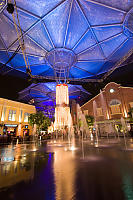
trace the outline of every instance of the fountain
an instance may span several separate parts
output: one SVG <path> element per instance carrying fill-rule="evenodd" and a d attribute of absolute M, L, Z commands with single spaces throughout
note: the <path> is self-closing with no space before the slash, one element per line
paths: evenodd
<path fill-rule="evenodd" d="M 97 104 L 95 100 L 93 102 L 93 108 L 94 118 L 95 122 L 94 123 L 94 127 L 96 131 L 96 136 L 98 132 L 98 131 L 96 119 L 97 111 Z"/>
<path fill-rule="evenodd" d="M 107 112 L 105 100 L 103 94 L 102 90 L 100 90 L 100 96 L 102 109 L 103 111 L 104 119 L 106 119 L 106 110 Z"/>
<path fill-rule="evenodd" d="M 95 119 L 94 126 L 94 127 L 96 135 L 96 142 L 95 146 L 98 147 L 98 127 Z"/>
<path fill-rule="evenodd" d="M 123 129 L 124 138 L 125 136 L 125 132 L 126 134 L 127 128 L 126 123 L 123 117 L 121 117 L 122 131 Z"/>
<path fill-rule="evenodd" d="M 121 121 L 123 133 L 125 145 L 126 150 L 127 148 L 126 135 L 125 136 L 127 129 L 127 127 L 125 121 L 123 117 L 121 117 Z"/>
<path fill-rule="evenodd" d="M 115 130 L 111 122 L 108 123 L 107 120 L 109 120 L 109 115 L 106 102 L 103 94 L 102 90 L 100 90 L 100 94 L 101 104 L 103 112 L 104 120 L 104 132 L 108 133 L 107 134 L 107 139 L 109 136 L 109 134 L 114 134 L 115 138 L 116 136 Z"/>
<path fill-rule="evenodd" d="M 102 109 L 103 111 L 104 119 L 108 118 L 109 120 L 109 118 L 108 115 L 109 117 L 107 110 L 106 102 L 105 101 L 102 90 L 100 90 L 100 96 Z"/>
<path fill-rule="evenodd" d="M 112 125 L 110 124 L 108 125 L 106 121 L 106 119 L 109 119 L 109 115 L 107 109 L 107 107 L 104 97 L 102 90 L 100 90 L 100 95 L 101 105 L 103 113 L 104 119 L 104 127 L 103 132 L 107 133 L 107 137 L 108 139 L 108 134 L 112 132 Z"/>
<path fill-rule="evenodd" d="M 96 120 L 97 107 L 97 105 L 95 99 L 93 102 L 93 108 L 94 118 L 96 122 Z"/>
<path fill-rule="evenodd" d="M 83 140 L 84 136 L 88 137 L 89 135 L 90 137 L 89 130 L 86 120 L 85 116 L 82 111 L 78 103 L 77 106 L 77 120 L 81 122 L 79 123 L 81 123 L 79 129 L 81 130 L 78 130 L 82 132 L 82 138 Z M 84 134 L 85 132 L 85 136 Z"/>
<path fill-rule="evenodd" d="M 114 133 L 114 129 L 112 123 L 109 123 L 108 130 L 108 132 L 109 134 Z"/>

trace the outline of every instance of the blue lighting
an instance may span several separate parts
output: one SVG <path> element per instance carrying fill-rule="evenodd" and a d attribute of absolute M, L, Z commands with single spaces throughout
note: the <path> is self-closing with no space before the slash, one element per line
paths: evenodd
<path fill-rule="evenodd" d="M 107 72 L 114 66 L 114 64 L 124 57 L 133 47 L 133 1 L 121 0 L 95 0 L 91 1 L 83 0 L 43 0 L 43 4 L 41 0 L 28 0 L 22 1 L 18 0 L 17 3 L 20 25 L 23 33 L 26 52 L 31 70 L 31 74 L 53 79 L 55 78 L 55 72 L 62 77 L 68 76 L 69 79 L 84 79 L 95 78 L 100 74 Z M 0 63 L 6 63 L 13 54 L 19 44 L 17 39 L 17 35 L 12 17 L 3 6 L 3 10 L 0 14 L 0 27 L 2 27 L 0 30 Z M 7 67 L 4 67 L 5 73 L 12 73 L 20 70 L 22 77 L 27 72 L 21 50 L 19 50 L 11 61 L 7 63 Z M 14 14 L 17 23 L 16 10 Z M 3 73 L 3 68 L 0 72 Z"/>
<path fill-rule="evenodd" d="M 48 83 L 31 84 L 30 86 L 19 93 L 19 99 L 24 101 L 27 102 L 27 99 L 34 99 L 34 103 L 36 107 L 37 110 L 39 110 L 43 111 L 45 115 L 50 117 L 54 116 L 56 101 L 56 82 L 46 82 Z M 81 85 L 74 85 L 68 84 L 69 98 L 71 103 L 71 100 L 78 100 L 78 104 L 79 102 L 79 100 L 88 100 L 90 93 L 85 90 Z"/>

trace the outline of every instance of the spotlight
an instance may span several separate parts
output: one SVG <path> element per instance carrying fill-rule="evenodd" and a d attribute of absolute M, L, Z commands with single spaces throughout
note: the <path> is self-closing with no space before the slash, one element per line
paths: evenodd
<path fill-rule="evenodd" d="M 14 5 L 12 3 L 8 3 L 7 5 L 7 9 L 8 13 L 13 14 L 14 10 Z"/>

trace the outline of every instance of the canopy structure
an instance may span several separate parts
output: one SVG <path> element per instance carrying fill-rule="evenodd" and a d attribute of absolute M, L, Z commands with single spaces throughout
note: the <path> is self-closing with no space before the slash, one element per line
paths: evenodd
<path fill-rule="evenodd" d="M 30 103 L 35 105 L 37 109 L 42 111 L 44 112 L 46 116 L 53 117 L 55 112 L 56 98 L 56 82 L 48 82 L 46 83 L 32 84 L 28 87 L 20 92 L 19 93 L 19 100 Z M 91 94 L 85 90 L 82 86 L 78 85 L 74 85 L 68 84 L 69 99 L 70 105 L 73 99 L 74 100 L 75 100 L 80 104 L 88 99 Z"/>
<path fill-rule="evenodd" d="M 20 26 L 19 26 L 15 8 L 14 11 L 15 19 L 19 30 L 21 27 L 26 55 L 28 59 L 32 77 L 35 78 L 57 79 L 58 78 L 62 79 L 86 81 L 98 81 L 105 77 L 116 68 L 121 66 L 124 61 L 132 54 L 133 42 L 133 1 L 121 0 L 33 0 L 17 0 L 16 2 L 18 15 Z M 13 16 L 6 11 L 6 1 L 3 1 L 3 3 L 0 7 L 0 63 L 5 64 L 0 66 L 0 73 L 3 74 L 9 73 L 10 74 L 16 74 L 20 71 L 22 76 L 24 76 L 26 72 L 26 68 L 21 49 L 20 50 L 16 30 L 14 24 Z"/>

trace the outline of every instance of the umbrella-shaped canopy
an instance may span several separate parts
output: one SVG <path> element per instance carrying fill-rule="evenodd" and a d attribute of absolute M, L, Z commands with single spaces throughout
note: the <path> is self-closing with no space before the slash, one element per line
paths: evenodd
<path fill-rule="evenodd" d="M 16 2 L 20 27 L 19 26 L 15 8 L 14 13 L 18 31 L 21 26 L 24 42 L 25 50 L 31 70 L 31 74 L 37 78 L 41 77 L 52 79 L 60 76 L 62 79 L 67 78 L 71 80 L 78 80 L 99 79 L 101 75 L 109 72 L 114 67 L 121 66 L 131 53 L 133 46 L 133 1 L 121 0 L 43 0 L 17 0 Z M 3 0 L 3 4 L 0 8 L 0 62 L 6 65 L 0 67 L 0 73 L 4 74 L 7 73 L 13 74 L 18 71 L 23 72 L 22 75 L 27 71 L 21 50 L 18 48 L 19 44 L 12 15 L 8 13 L 4 4 L 7 2 Z"/>
<path fill-rule="evenodd" d="M 20 92 L 19 93 L 19 100 L 26 102 L 33 103 L 36 107 L 38 109 L 43 111 L 46 115 L 53 116 L 55 110 L 54 110 L 56 102 L 56 82 L 48 82 L 46 83 L 32 84 L 28 87 Z M 83 103 L 82 102 L 89 99 L 90 93 L 85 90 L 81 85 L 74 85 L 68 84 L 69 98 L 71 104 L 72 99 L 73 100 L 75 100 L 79 103 Z"/>

